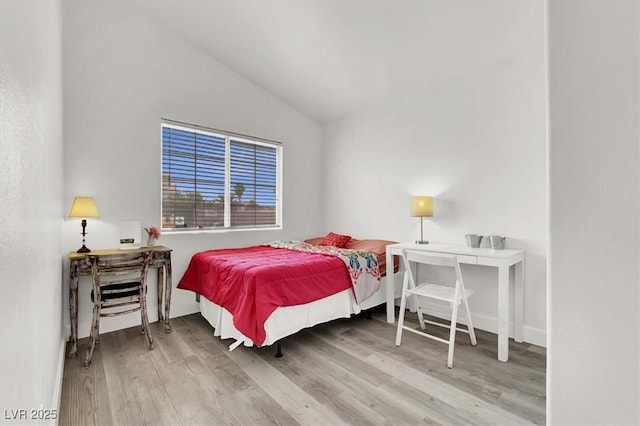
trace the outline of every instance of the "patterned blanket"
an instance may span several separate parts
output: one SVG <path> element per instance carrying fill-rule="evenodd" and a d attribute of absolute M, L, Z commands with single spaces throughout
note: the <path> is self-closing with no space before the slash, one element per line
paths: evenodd
<path fill-rule="evenodd" d="M 372 295 L 380 288 L 381 282 L 380 283 L 381 275 L 377 259 L 373 253 L 364 250 L 344 249 L 331 246 L 318 246 L 299 241 L 293 240 L 288 241 L 282 240 L 278 240 L 267 243 L 268 246 L 275 248 L 281 248 L 303 252 L 323 254 L 336 257 L 342 260 L 346 266 L 350 276 L 355 297 L 357 302 L 360 303 L 368 298 Z"/>

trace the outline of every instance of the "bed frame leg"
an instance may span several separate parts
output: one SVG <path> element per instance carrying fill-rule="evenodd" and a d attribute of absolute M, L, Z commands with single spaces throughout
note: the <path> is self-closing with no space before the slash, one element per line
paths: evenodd
<path fill-rule="evenodd" d="M 366 311 L 364 314 L 364 316 L 367 320 L 371 320 L 372 318 L 371 312 L 370 311 Z"/>
<path fill-rule="evenodd" d="M 279 342 L 277 342 L 276 347 L 276 352 L 275 357 L 277 358 L 281 358 L 283 355 L 281 349 L 281 343 Z"/>

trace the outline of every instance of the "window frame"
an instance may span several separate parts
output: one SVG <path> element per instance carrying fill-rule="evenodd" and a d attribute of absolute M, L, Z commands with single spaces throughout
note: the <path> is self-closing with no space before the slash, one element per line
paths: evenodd
<path fill-rule="evenodd" d="M 162 232 L 171 234 L 184 233 L 214 233 L 235 231 L 278 230 L 283 229 L 283 199 L 282 194 L 283 146 L 282 142 L 237 133 L 163 118 L 161 119 L 160 134 L 161 149 L 160 156 L 160 190 L 161 194 L 160 217 L 161 228 Z M 164 139 L 164 131 L 165 127 L 187 132 L 203 134 L 209 136 L 224 139 L 225 148 L 224 153 L 224 222 L 223 226 L 178 228 L 165 228 L 164 223 L 164 205 L 165 201 L 164 194 L 164 162 L 165 158 Z M 275 191 L 275 223 L 262 225 L 231 225 L 232 207 L 231 195 L 233 191 L 231 179 L 231 146 L 234 141 L 247 144 L 275 149 L 275 170 L 276 174 Z M 198 153 L 194 152 L 194 162 Z"/>

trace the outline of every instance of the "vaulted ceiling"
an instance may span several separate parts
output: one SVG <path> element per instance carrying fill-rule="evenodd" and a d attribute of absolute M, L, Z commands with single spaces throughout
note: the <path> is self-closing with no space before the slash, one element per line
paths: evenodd
<path fill-rule="evenodd" d="M 409 91 L 421 91 L 438 81 L 468 72 L 521 50 L 523 37 L 531 28 L 530 11 L 535 2 L 515 1 L 204 1 L 187 0 L 183 1 L 136 1 L 138 10 L 165 25 L 177 35 L 294 107 L 318 122 L 332 120 Z"/>

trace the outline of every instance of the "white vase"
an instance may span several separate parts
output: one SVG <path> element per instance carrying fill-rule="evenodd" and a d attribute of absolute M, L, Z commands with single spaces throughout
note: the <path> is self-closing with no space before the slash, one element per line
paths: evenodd
<path fill-rule="evenodd" d="M 147 245 L 145 246 L 149 247 L 153 247 L 155 244 L 155 238 L 154 240 L 153 235 L 149 234 L 148 236 Z"/>

